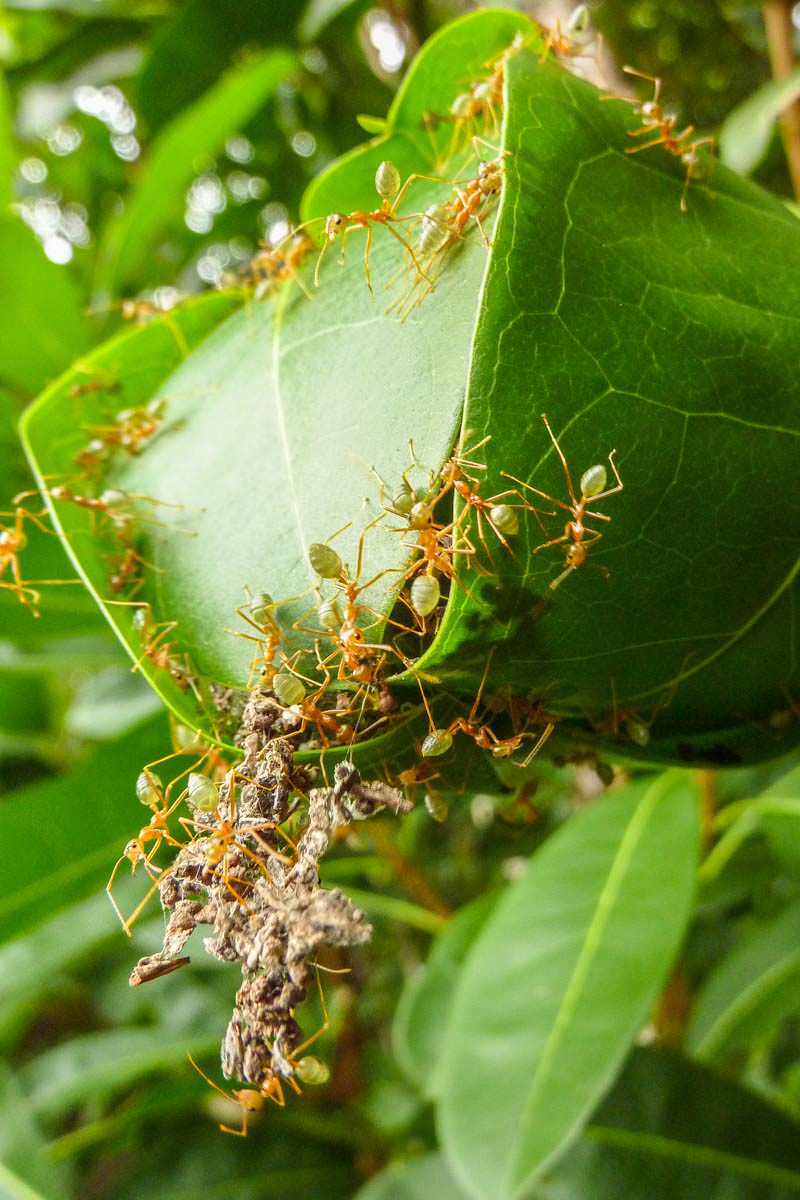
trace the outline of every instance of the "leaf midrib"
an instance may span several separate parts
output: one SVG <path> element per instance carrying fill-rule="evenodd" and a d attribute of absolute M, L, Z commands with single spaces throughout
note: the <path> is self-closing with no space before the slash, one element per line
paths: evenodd
<path fill-rule="evenodd" d="M 636 849 L 662 796 L 672 786 L 673 776 L 671 771 L 649 788 L 638 804 L 628 823 L 601 891 L 550 1033 L 532 1078 L 527 1102 L 517 1123 L 517 1136 L 512 1140 L 522 1146 L 522 1130 L 528 1124 L 538 1096 L 546 1084 L 554 1062 L 565 1039 L 565 1033 L 573 1018 L 584 992 L 585 985 L 613 912 Z M 518 1148 L 509 1173 L 509 1181 L 514 1188 L 532 1176 L 531 1168 L 518 1175 L 520 1152 Z M 565 1142 L 580 1121 L 582 1114 L 578 1115 L 564 1137 Z M 553 1149 L 535 1166 L 539 1171 L 552 1155 Z"/>

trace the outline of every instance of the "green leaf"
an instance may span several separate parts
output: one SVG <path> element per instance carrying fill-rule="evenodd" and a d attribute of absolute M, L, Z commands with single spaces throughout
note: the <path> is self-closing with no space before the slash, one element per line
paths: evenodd
<path fill-rule="evenodd" d="M 487 442 L 480 489 L 488 497 L 509 486 L 504 470 L 559 499 L 566 495 L 563 471 L 540 418 L 545 410 L 576 476 L 616 448 L 625 490 L 603 504 L 611 523 L 586 564 L 548 591 L 564 568 L 563 545 L 539 553 L 544 535 L 533 517 L 522 523 L 514 557 L 495 548 L 492 574 L 464 565 L 437 637 L 421 664 L 456 696 L 471 703 L 494 644 L 493 675 L 508 690 L 546 701 L 568 735 L 654 761 L 733 763 L 778 754 L 800 737 L 800 722 L 791 722 L 777 737 L 767 722 L 797 681 L 791 643 L 800 531 L 793 505 L 798 377 L 795 369 L 800 227 L 778 202 L 720 167 L 688 188 L 688 213 L 681 213 L 684 168 L 661 147 L 627 156 L 637 116 L 526 47 L 508 57 L 503 190 L 490 255 L 474 231 L 446 258 L 436 289 L 403 323 L 385 311 L 384 285 L 403 267 L 402 249 L 378 228 L 371 260 L 377 299 L 364 286 L 362 231 L 352 231 L 349 264 L 340 269 L 329 252 L 319 295 L 307 301 L 296 284 L 231 318 L 161 388 L 175 426 L 112 480 L 125 488 L 185 505 L 196 538 L 166 536 L 147 553 L 165 572 L 144 593 L 163 621 L 175 621 L 200 673 L 223 684 L 245 685 L 253 645 L 227 635 L 246 585 L 291 600 L 280 613 L 287 643 L 309 616 L 316 580 L 306 562 L 306 547 L 350 523 L 335 545 L 352 568 L 359 535 L 383 504 L 373 466 L 393 489 L 409 462 L 409 436 L 425 468 L 439 468 L 462 428 Z M 310 187 L 302 208 L 307 219 L 374 205 L 374 168 L 387 157 L 404 173 L 429 170 L 449 131 L 435 145 L 423 126 L 425 112 L 446 112 L 454 96 L 522 29 L 533 30 L 522 16 L 498 10 L 475 13 L 433 37 L 413 64 L 390 112 L 386 134 L 342 159 Z M 386 616 L 409 549 L 385 521 L 366 538 L 365 576 L 388 571 L 370 593 L 370 607 Z M 40 406 L 33 448 L 42 472 L 62 470 L 79 442 L 75 433 L 54 444 L 48 425 L 65 430 L 62 395 Z M 453 192 L 419 180 L 406 215 Z M 645 748 L 627 740 L 629 722 L 655 729 Z M 781 497 L 782 536 L 768 539 L 777 497 Z M 401 698 L 417 700 L 416 683 L 398 683 Z M 123 612 L 115 616 L 123 638 L 133 645 Z M 552 539 L 563 529 L 560 517 L 545 526 Z M 408 268 L 391 295 L 412 283 Z M 711 498 L 709 463 L 719 466 Z"/>
<path fill-rule="evenodd" d="M 740 1086 L 678 1056 L 661 1052 L 635 1051 L 615 1087 L 592 1118 L 583 1138 L 533 1192 L 530 1200 L 620 1200 L 673 1200 L 706 1196 L 715 1200 L 786 1200 L 800 1191 L 800 1127 L 781 1111 Z"/>
<path fill-rule="evenodd" d="M 122 938 L 118 922 L 105 895 L 95 894 L 89 899 L 69 907 L 59 906 L 52 917 L 0 947 L 0 997 L 2 1001 L 0 1035 L 6 1041 L 30 1021 L 32 1004 L 41 996 L 51 995 L 61 987 L 64 973 L 85 962 L 100 947 L 112 940 Z"/>
<path fill-rule="evenodd" d="M 13 198 L 13 175 L 16 163 L 16 158 L 13 137 L 10 105 L 7 87 L 4 80 L 0 75 L 0 215 L 4 215 Z"/>
<path fill-rule="evenodd" d="M 308 0 L 305 6 L 297 27 L 297 37 L 302 42 L 313 42 L 332 23 L 348 9 L 359 9 L 366 6 L 365 0 Z"/>
<path fill-rule="evenodd" d="M 97 751 L 83 767 L 71 774 L 18 790 L 0 808 L 0 841 L 8 850 L 0 880 L 0 942 L 15 936 L 82 897 L 95 893 L 106 881 L 124 845 L 141 823 L 141 809 L 135 800 L 134 781 L 143 766 L 168 752 L 170 739 L 162 717 L 147 722 L 124 738 Z"/>
<path fill-rule="evenodd" d="M 716 879 L 745 842 L 756 833 L 763 830 L 771 837 L 779 854 L 786 852 L 782 849 L 788 825 L 789 836 L 796 836 L 796 822 L 800 814 L 800 766 L 787 773 L 754 800 L 737 801 L 722 808 L 715 819 L 714 830 L 722 833 L 700 868 L 700 881 L 705 884 Z"/>
<path fill-rule="evenodd" d="M 0 215 L 0 295 L 7 298 L 3 312 L 3 337 L 5 346 L 14 348 L 13 354 L 5 353 L 0 362 L 0 383 L 32 395 L 63 370 L 87 346 L 87 332 L 77 289 L 66 271 L 48 260 L 34 235 L 17 218 Z"/>
<path fill-rule="evenodd" d="M 432 1098 L 436 1095 L 441 1065 L 442 1038 L 453 993 L 465 957 L 496 905 L 497 895 L 491 894 L 481 897 L 461 909 L 434 941 L 424 968 L 406 983 L 396 1010 L 392 1031 L 393 1048 L 399 1065 L 427 1097 Z"/>
<path fill-rule="evenodd" d="M 696 998 L 686 1042 L 687 1048 L 699 1058 L 708 1061 L 720 1060 L 743 1044 L 751 1044 L 773 1030 L 784 1017 L 800 1009 L 800 902 L 795 902 L 776 917 L 758 923 L 733 950 L 726 955 L 706 980 Z"/>
<path fill-rule="evenodd" d="M 210 1004 L 208 1009 L 196 1018 L 193 1029 L 176 1030 L 170 1027 L 128 1028 L 83 1035 L 62 1043 L 44 1052 L 27 1064 L 21 1073 L 21 1080 L 28 1093 L 29 1102 L 38 1115 L 52 1119 L 82 1101 L 97 1101 L 152 1073 L 162 1070 L 191 1069 L 186 1056 L 202 1057 L 211 1053 L 219 1044 L 219 1032 L 214 1028 L 218 1019 L 222 1026 L 225 1019 L 218 1004 Z"/>
<path fill-rule="evenodd" d="M 444 1159 L 439 1154 L 429 1154 L 419 1158 L 391 1164 L 374 1177 L 357 1192 L 353 1200 L 430 1200 L 434 1197 L 438 1200 L 465 1200 L 466 1194 L 454 1180 Z"/>
<path fill-rule="evenodd" d="M 46 1142 L 16 1077 L 4 1063 L 0 1068 L 0 1194 L 7 1200 L 65 1200 L 73 1194 L 70 1185 L 70 1173 L 64 1166 L 51 1163 L 45 1157 Z"/>
<path fill-rule="evenodd" d="M 112 292 L 143 279 L 152 279 L 143 268 L 150 262 L 154 243 L 182 201 L 185 189 L 200 168 L 204 157 L 218 152 L 229 134 L 235 132 L 255 114 L 277 87 L 296 67 L 295 57 L 288 52 L 275 50 L 261 55 L 254 60 L 229 71 L 199 99 L 179 114 L 154 140 L 142 174 L 128 201 L 126 210 L 118 224 L 112 228 L 101 256 L 107 260 L 101 272 L 102 283 Z"/>
<path fill-rule="evenodd" d="M 533 856 L 527 874 L 509 890 L 470 952 L 456 990 L 444 1046 L 438 1114 L 444 1152 L 462 1184 L 477 1200 L 527 1197 L 531 1183 L 576 1134 L 610 1083 L 658 994 L 681 939 L 690 912 L 699 839 L 697 799 L 685 775 L 669 771 L 644 790 L 636 787 L 608 796 L 575 817 Z"/>
<path fill-rule="evenodd" d="M 732 111 L 726 118 L 721 127 L 719 137 L 720 159 L 726 166 L 742 175 L 750 174 L 759 164 L 766 152 L 774 134 L 776 121 L 784 110 L 800 96 L 800 66 L 783 78 L 767 82 Z"/>

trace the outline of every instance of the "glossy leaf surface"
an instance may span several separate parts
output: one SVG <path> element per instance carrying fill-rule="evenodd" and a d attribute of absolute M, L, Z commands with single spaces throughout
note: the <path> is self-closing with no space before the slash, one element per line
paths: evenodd
<path fill-rule="evenodd" d="M 528 1196 L 533 1180 L 575 1135 L 611 1082 L 656 997 L 682 937 L 691 907 L 698 845 L 698 803 L 684 775 L 669 772 L 646 789 L 634 788 L 608 797 L 573 818 L 534 855 L 525 876 L 508 891 L 471 950 L 458 985 L 445 1038 L 438 1111 L 443 1150 L 463 1186 L 478 1200 L 503 1200 Z"/>

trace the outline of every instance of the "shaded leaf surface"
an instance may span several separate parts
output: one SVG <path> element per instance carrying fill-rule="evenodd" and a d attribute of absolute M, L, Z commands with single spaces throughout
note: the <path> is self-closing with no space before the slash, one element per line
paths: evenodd
<path fill-rule="evenodd" d="M 433 1097 L 436 1093 L 440 1070 L 444 1031 L 452 1002 L 453 993 L 463 962 L 473 943 L 494 909 L 498 899 L 497 895 L 489 894 L 478 899 L 460 910 L 438 936 L 433 944 L 427 961 L 421 973 L 408 981 L 402 994 L 396 1011 L 392 1033 L 394 1050 L 400 1065 L 426 1096 Z"/>
<path fill-rule="evenodd" d="M 626 1195 L 633 1200 L 671 1200 L 675 1197 L 706 1196 L 713 1200 L 782 1200 L 800 1191 L 799 1127 L 787 1115 L 746 1089 L 674 1054 L 639 1050 L 634 1053 L 614 1089 L 592 1118 L 582 1141 L 555 1169 L 551 1185 L 536 1191 L 536 1200 L 578 1200 L 589 1194 L 598 1200 Z"/>
<path fill-rule="evenodd" d="M 635 788 L 607 797 L 574 818 L 533 856 L 526 876 L 510 889 L 471 950 L 457 987 L 445 1040 L 438 1112 L 443 1149 L 463 1186 L 478 1200 L 528 1196 L 533 1179 L 577 1131 L 609 1084 L 654 1001 L 679 943 L 690 911 L 698 846 L 698 804 L 683 775 L 668 773 L 645 790 Z"/>
<path fill-rule="evenodd" d="M 112 867 L 140 817 L 135 807 L 134 781 L 145 764 L 161 756 L 168 745 L 168 734 L 163 717 L 147 722 L 126 737 L 96 752 L 86 765 L 70 775 L 43 782 L 18 791 L 0 807 L 0 840 L 7 849 L 0 885 L 0 942 L 12 938 L 65 906 L 96 891 L 107 880 Z M 119 794 L 119 780 L 127 780 L 128 789 Z"/>
<path fill-rule="evenodd" d="M 705 982 L 696 999 L 687 1036 L 687 1048 L 700 1058 L 711 1061 L 722 1058 L 743 1043 L 750 1043 L 773 1028 L 785 1016 L 800 1009 L 798 986 L 800 979 L 800 903 L 794 903 L 776 917 L 757 925 L 720 963 Z"/>
<path fill-rule="evenodd" d="M 359 1190 L 354 1200 L 429 1200 L 433 1196 L 439 1200 L 465 1200 L 466 1194 L 453 1178 L 443 1158 L 437 1154 L 430 1154 L 417 1159 L 390 1165 Z"/>

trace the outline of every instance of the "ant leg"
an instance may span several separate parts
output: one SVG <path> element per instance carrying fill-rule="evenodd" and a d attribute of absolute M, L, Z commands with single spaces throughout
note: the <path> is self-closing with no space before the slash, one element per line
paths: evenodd
<path fill-rule="evenodd" d="M 314 273 L 314 284 L 315 288 L 319 288 L 320 284 L 320 270 L 322 262 L 328 248 L 331 243 L 331 239 L 326 236 L 324 240 L 318 257 L 316 263 Z"/>
<path fill-rule="evenodd" d="M 209 1077 L 196 1062 L 190 1054 L 186 1054 L 193 1067 L 210 1086 L 227 1100 L 233 1103 L 237 1102 L 233 1096 L 228 1093 Z M 248 1110 L 241 1106 L 242 1111 L 242 1127 L 238 1130 L 232 1128 L 221 1124 L 219 1126 L 220 1130 L 237 1136 L 247 1137 L 247 1126 Z"/>
<path fill-rule="evenodd" d="M 625 153 L 629 155 L 635 154 L 663 144 L 668 139 L 662 135 L 649 142 L 626 148 Z"/>
<path fill-rule="evenodd" d="M 563 469 L 573 509 L 577 506 L 577 502 L 573 485 L 566 458 L 552 430 L 546 415 L 542 412 L 541 416 L 556 451 L 562 464 Z"/>
<path fill-rule="evenodd" d="M 538 754 L 553 732 L 555 728 L 555 722 L 548 722 L 543 731 L 534 745 L 530 752 L 520 764 L 522 768 L 527 767 L 534 757 Z"/>
<path fill-rule="evenodd" d="M 516 483 L 523 488 L 569 512 L 572 511 L 569 505 L 562 501 L 557 499 L 528 483 L 514 476 L 505 470 L 501 470 L 501 475 L 505 478 L 509 479 Z M 526 504 L 525 507 L 530 511 L 537 513 L 540 511 L 531 506 Z M 544 515 L 555 516 L 555 513 L 547 513 Z"/>
<path fill-rule="evenodd" d="M 324 996 L 321 982 L 319 965 L 317 967 L 317 982 L 321 1008 L 323 1017 L 323 1023 L 317 1031 L 292 1051 L 293 1057 L 305 1051 L 330 1029 L 330 1019 Z"/>
<path fill-rule="evenodd" d="M 568 542 L 572 540 L 569 534 L 565 533 L 564 535 L 541 544 L 534 549 L 533 553 L 536 553 L 553 545 L 563 544 L 564 542 Z"/>
<path fill-rule="evenodd" d="M 168 867 L 159 873 L 158 878 L 154 880 L 151 886 L 129 917 L 123 920 L 123 928 L 128 936 L 132 936 L 131 929 L 134 924 L 152 897 L 158 890 L 163 879 L 170 869 Z"/>
<path fill-rule="evenodd" d="M 478 710 L 491 665 L 492 660 L 496 647 L 493 646 L 489 653 L 486 664 L 476 696 L 466 721 L 471 724 L 474 720 Z"/>
<path fill-rule="evenodd" d="M 106 891 L 113 908 L 124 930 L 129 937 L 132 936 L 128 927 L 126 920 L 113 896 L 113 884 L 120 866 L 126 859 L 126 855 L 122 854 L 115 864 L 106 886 Z"/>
<path fill-rule="evenodd" d="M 404 248 L 408 254 L 413 264 L 418 276 L 426 281 L 431 289 L 433 288 L 433 283 L 422 267 L 410 242 L 405 238 L 395 229 L 388 224 L 385 226 L 388 231 Z"/>
<path fill-rule="evenodd" d="M 373 235 L 371 225 L 368 221 L 365 227 L 366 230 L 364 256 L 364 268 L 367 285 L 371 295 L 374 300 L 374 289 L 372 283 L 369 261 Z"/>

